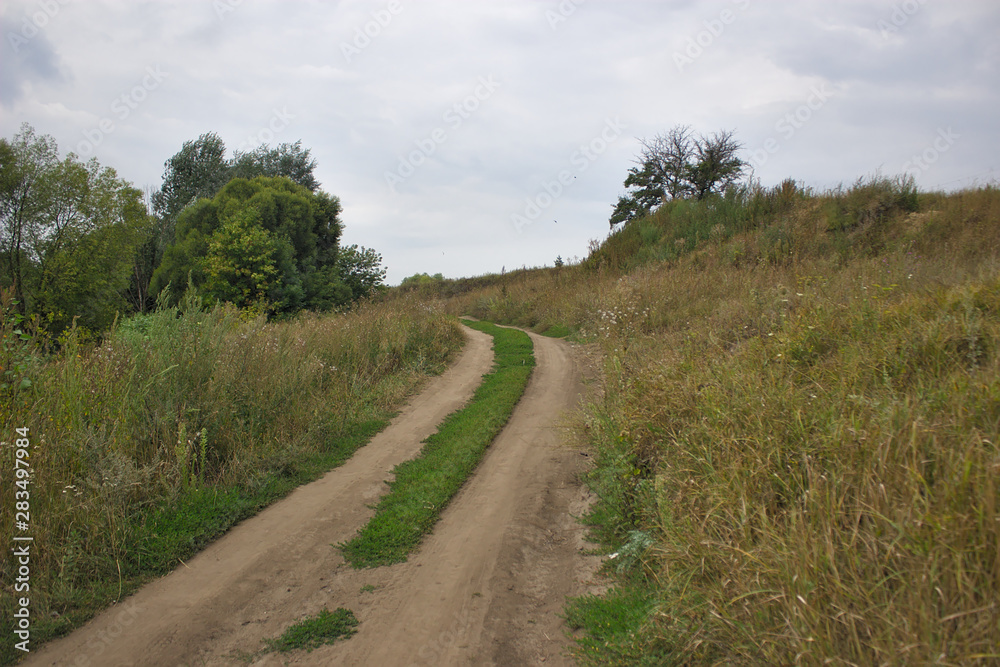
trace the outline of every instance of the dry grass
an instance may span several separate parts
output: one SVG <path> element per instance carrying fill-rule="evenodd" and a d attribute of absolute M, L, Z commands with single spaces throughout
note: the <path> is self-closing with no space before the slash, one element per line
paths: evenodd
<path fill-rule="evenodd" d="M 622 593 L 576 604 L 571 618 L 599 640 L 581 642 L 580 659 L 595 664 L 995 664 L 1000 658 L 1000 349 L 1000 193 L 994 187 L 946 195 L 913 193 L 904 181 L 871 179 L 823 196 L 789 189 L 762 194 L 782 202 L 757 215 L 734 206 L 697 209 L 687 201 L 612 235 L 582 266 L 496 277 L 493 285 L 452 298 L 447 308 L 539 329 L 560 324 L 599 344 L 605 355 L 603 400 L 588 408 L 579 432 L 596 448 L 591 483 L 601 498 L 591 517 L 596 533 L 614 550 Z M 630 621 L 609 635 L 608 609 Z"/>

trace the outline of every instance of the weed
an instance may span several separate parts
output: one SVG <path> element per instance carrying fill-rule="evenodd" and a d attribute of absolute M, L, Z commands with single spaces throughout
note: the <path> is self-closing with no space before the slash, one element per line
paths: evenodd
<path fill-rule="evenodd" d="M 321 610 L 315 617 L 301 620 L 291 626 L 277 639 L 265 641 L 269 650 L 283 652 L 304 649 L 308 652 L 325 644 L 331 644 L 340 639 L 348 638 L 357 632 L 356 628 L 360 623 L 352 612 L 345 608 L 339 608 L 332 612 L 326 609 Z"/>

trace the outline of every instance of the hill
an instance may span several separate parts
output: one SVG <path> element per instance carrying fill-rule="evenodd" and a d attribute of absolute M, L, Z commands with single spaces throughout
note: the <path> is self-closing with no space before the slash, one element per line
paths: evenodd
<path fill-rule="evenodd" d="M 1000 470 L 1000 264 L 1000 192 L 993 186 L 953 193 L 921 193 L 908 180 L 872 177 L 829 192 L 815 193 L 788 181 L 773 189 L 749 186 L 703 201 L 676 200 L 614 232 L 579 265 L 428 284 L 417 290 L 425 299 L 442 301 L 446 310 L 591 342 L 603 355 L 599 392 L 576 420 L 575 438 L 595 454 L 589 482 L 599 499 L 586 518 L 608 558 L 604 569 L 615 584 L 605 596 L 576 599 L 567 609 L 570 623 L 585 630 L 576 655 L 585 664 L 861 664 L 986 663 L 1000 656 L 1000 494 L 997 481 Z"/>

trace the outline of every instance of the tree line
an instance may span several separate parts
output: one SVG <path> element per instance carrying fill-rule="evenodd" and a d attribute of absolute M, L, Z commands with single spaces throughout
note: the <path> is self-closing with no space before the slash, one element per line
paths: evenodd
<path fill-rule="evenodd" d="M 340 199 L 321 190 L 315 177 L 316 161 L 299 142 L 235 153 L 229 158 L 220 136 L 211 132 L 187 142 L 166 162 L 161 188 L 145 194 L 94 159 L 83 162 L 73 152 L 61 158 L 55 140 L 24 123 L 12 139 L 0 138 L 0 285 L 6 308 L 32 319 L 53 338 L 75 324 L 97 334 L 106 330 L 118 316 L 151 311 L 159 303 L 174 304 L 191 288 L 209 305 L 224 302 L 283 317 L 304 309 L 326 311 L 348 305 L 383 288 L 385 273 L 380 254 L 368 248 L 339 244 L 343 228 Z"/>

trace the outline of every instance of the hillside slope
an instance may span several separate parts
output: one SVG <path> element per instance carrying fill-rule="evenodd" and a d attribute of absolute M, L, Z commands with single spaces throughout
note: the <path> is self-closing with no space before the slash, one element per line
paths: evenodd
<path fill-rule="evenodd" d="M 1000 192 L 994 186 L 950 194 L 918 193 L 907 180 L 873 177 L 825 194 L 804 191 L 789 181 L 772 190 L 751 187 L 707 202 L 677 201 L 616 231 L 580 265 L 442 284 L 424 297 L 446 299 L 447 310 L 591 341 L 603 354 L 603 397 L 580 416 L 576 435 L 596 453 L 588 481 L 600 499 L 587 519 L 609 555 L 605 569 L 616 585 L 605 596 L 576 599 L 569 607 L 569 620 L 585 630 L 576 655 L 585 664 L 765 664 L 988 663 L 1000 657 L 1000 484 L 1000 272 Z"/>

